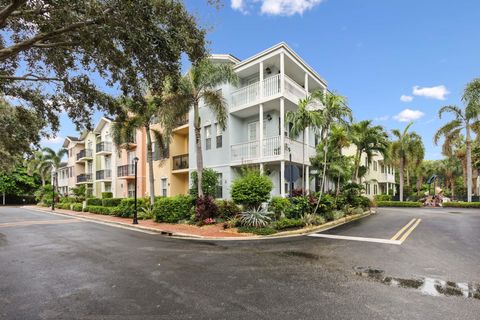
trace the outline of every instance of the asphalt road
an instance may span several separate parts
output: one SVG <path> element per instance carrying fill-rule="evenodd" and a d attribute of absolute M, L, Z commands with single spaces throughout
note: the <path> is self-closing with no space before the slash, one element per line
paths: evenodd
<path fill-rule="evenodd" d="M 422 291 L 416 286 L 399 286 L 387 279 L 435 279 L 440 285 L 449 280 L 460 284 L 456 287 L 473 289 L 480 283 L 480 210 L 442 209 L 381 209 L 377 214 L 321 233 L 344 237 L 360 237 L 360 241 L 303 236 L 294 238 L 256 241 L 195 241 L 176 239 L 129 230 L 18 208 L 0 208 L 0 319 L 310 319 L 480 319 L 480 299 Z M 367 239 L 390 239 L 413 219 L 421 219 L 402 244 L 374 243 Z M 360 276 L 355 267 L 368 267 L 381 270 L 380 277 Z"/>

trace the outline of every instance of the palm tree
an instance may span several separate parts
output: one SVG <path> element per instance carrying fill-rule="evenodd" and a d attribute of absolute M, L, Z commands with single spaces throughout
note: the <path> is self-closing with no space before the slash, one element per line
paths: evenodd
<path fill-rule="evenodd" d="M 403 201 L 404 176 L 406 167 L 408 167 L 408 160 L 415 157 L 411 155 L 419 156 L 424 153 L 424 151 L 420 152 L 416 149 L 424 149 L 423 143 L 421 138 L 416 132 L 407 132 L 413 124 L 411 121 L 402 132 L 396 129 L 392 130 L 393 135 L 398 139 L 391 144 L 391 157 L 398 160 L 399 166 L 400 188 L 399 192 L 400 194 L 400 201 Z M 423 155 L 422 158 L 423 161 Z"/>
<path fill-rule="evenodd" d="M 364 120 L 352 125 L 350 130 L 351 134 L 351 141 L 356 147 L 356 152 L 354 160 L 355 169 L 353 173 L 352 180 L 358 183 L 360 168 L 360 163 L 363 153 L 365 153 L 367 157 L 367 163 L 370 164 L 373 158 L 374 153 L 380 153 L 386 160 L 388 157 L 388 146 L 389 144 L 388 135 L 381 126 L 372 126 L 372 120 Z"/>
<path fill-rule="evenodd" d="M 337 178 L 336 195 L 339 196 L 340 187 L 340 183 L 341 177 L 344 177 L 349 170 L 351 166 L 346 164 L 351 162 L 350 158 L 346 159 L 342 153 L 343 148 L 349 147 L 351 143 L 349 137 L 348 127 L 336 125 L 332 127 L 330 137 L 330 142 L 331 146 L 335 149 L 338 154 L 338 163 L 335 169 L 332 164 L 330 170 L 336 173 Z"/>
<path fill-rule="evenodd" d="M 330 92 L 324 93 L 326 94 L 320 93 L 320 101 L 323 105 L 322 114 L 323 121 L 320 135 L 322 141 L 328 138 L 332 125 L 337 124 L 341 126 L 347 126 L 352 120 L 352 112 L 350 108 L 346 105 L 346 97 Z M 323 192 L 325 184 L 326 175 L 327 159 L 328 147 L 324 153 L 324 163 L 322 175 L 322 181 L 319 198 L 321 199 Z"/>
<path fill-rule="evenodd" d="M 448 122 L 437 131 L 434 137 L 434 142 L 437 143 L 441 137 L 444 137 L 446 141 L 455 139 L 459 137 L 463 131 L 467 134 L 465 135 L 466 149 L 466 167 L 467 201 L 472 202 L 472 131 L 478 135 L 480 132 L 480 79 L 475 79 L 467 85 L 462 96 L 462 100 L 465 106 L 464 109 L 454 105 L 443 106 L 439 111 L 439 118 L 441 118 L 444 113 L 449 113 L 453 115 L 454 119 Z"/>
<path fill-rule="evenodd" d="M 43 151 L 45 155 L 44 155 L 46 162 L 50 164 L 51 167 L 53 172 L 57 173 L 59 169 L 61 166 L 62 161 L 64 157 L 67 153 L 67 149 L 63 148 L 59 149 L 56 153 L 53 149 L 46 147 L 45 147 L 41 150 Z M 58 181 L 51 181 L 55 183 L 54 184 L 58 185 Z M 57 175 L 55 178 L 58 179 Z"/>
<path fill-rule="evenodd" d="M 320 103 L 320 91 L 315 91 L 306 97 L 298 101 L 298 108 L 294 111 L 288 111 L 286 114 L 286 120 L 292 123 L 291 133 L 293 136 L 297 136 L 302 133 L 302 181 L 302 193 L 305 186 L 305 132 L 306 128 L 311 128 L 316 131 L 322 126 L 324 121 L 323 114 L 317 110 L 314 109 L 314 106 Z"/>
<path fill-rule="evenodd" d="M 122 105 L 124 109 L 122 113 L 116 118 L 112 126 L 112 138 L 113 142 L 117 147 L 122 148 L 129 149 L 129 144 L 138 130 L 145 130 L 146 135 L 147 159 L 149 166 L 148 175 L 149 173 L 149 184 L 150 204 L 153 205 L 155 201 L 155 190 L 153 166 L 153 160 L 152 135 L 157 143 L 159 150 L 165 149 L 165 142 L 170 135 L 170 133 L 174 126 L 175 121 L 167 116 L 172 112 L 165 106 L 161 106 L 161 99 L 148 97 L 134 101 L 126 98 L 122 98 Z M 159 121 L 162 125 L 163 131 L 152 129 L 151 125 Z"/>
<path fill-rule="evenodd" d="M 186 115 L 193 107 L 193 112 L 196 150 L 197 180 L 198 196 L 202 198 L 203 194 L 202 183 L 203 179 L 202 175 L 203 171 L 203 156 L 201 142 L 201 120 L 199 110 L 201 100 L 207 108 L 210 109 L 215 116 L 219 126 L 224 130 L 226 126 L 228 115 L 227 104 L 221 90 L 217 90 L 219 86 L 225 83 L 230 83 L 237 86 L 239 80 L 230 63 L 214 63 L 207 58 L 199 61 L 191 67 L 187 74 L 180 78 L 177 84 L 172 81 L 167 81 L 163 97 L 166 103 L 174 107 L 179 114 Z"/>
<path fill-rule="evenodd" d="M 29 160 L 26 164 L 27 168 L 27 174 L 32 175 L 36 173 L 40 176 L 42 182 L 42 186 L 45 186 L 46 182 L 46 181 L 51 175 L 51 171 L 52 167 L 51 165 L 47 160 L 44 153 L 40 151 L 36 151 L 33 158 Z"/>

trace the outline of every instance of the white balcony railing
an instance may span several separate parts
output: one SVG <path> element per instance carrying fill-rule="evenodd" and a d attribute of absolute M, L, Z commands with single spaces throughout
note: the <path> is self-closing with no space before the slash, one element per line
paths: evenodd
<path fill-rule="evenodd" d="M 281 89 L 281 80 L 280 73 L 276 75 L 265 79 L 262 82 L 263 96 L 260 92 L 260 81 L 259 81 L 237 90 L 232 93 L 232 107 L 235 108 L 254 104 L 261 99 L 270 97 L 280 93 Z M 289 77 L 285 75 L 285 92 L 299 99 L 305 97 L 306 93 L 305 89 Z"/>
<path fill-rule="evenodd" d="M 231 146 L 231 161 L 240 163 L 260 161 L 262 160 L 289 160 L 290 152 L 292 155 L 292 161 L 299 163 L 303 161 L 302 154 L 303 146 L 301 142 L 285 137 L 285 150 L 283 158 L 282 157 L 281 141 L 280 136 L 276 136 L 263 139 L 262 148 L 262 158 L 260 157 L 259 140 L 236 144 Z M 310 163 L 309 159 L 315 155 L 315 148 L 309 145 L 305 145 L 305 163 L 308 164 Z"/>

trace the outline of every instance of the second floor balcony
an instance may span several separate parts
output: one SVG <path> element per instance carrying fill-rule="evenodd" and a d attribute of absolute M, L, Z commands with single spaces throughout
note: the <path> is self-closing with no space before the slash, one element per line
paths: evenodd
<path fill-rule="evenodd" d="M 103 141 L 101 142 L 96 144 L 96 153 L 99 155 L 104 155 L 111 154 L 112 152 L 112 143 L 107 141 Z"/>
<path fill-rule="evenodd" d="M 77 176 L 77 184 L 86 183 L 91 183 L 93 182 L 93 178 L 91 173 L 85 173 Z"/>
<path fill-rule="evenodd" d="M 182 154 L 184 155 L 179 155 L 172 157 L 173 165 L 172 171 L 179 171 L 188 170 L 189 168 L 189 156 L 188 154 Z"/>
<path fill-rule="evenodd" d="M 270 161 L 280 161 L 282 160 L 289 161 L 291 153 L 292 158 L 292 162 L 300 163 L 304 160 L 306 165 L 310 165 L 310 157 L 315 156 L 315 149 L 313 146 L 306 144 L 303 146 L 302 142 L 285 137 L 285 144 L 283 150 L 281 144 L 281 136 L 275 136 L 263 139 L 262 143 L 258 140 L 251 141 L 237 144 L 231 146 L 231 160 L 232 164 L 237 165 Z M 305 155 L 303 159 L 302 152 L 304 149 Z M 260 148 L 262 148 L 262 153 L 260 153 Z"/>
<path fill-rule="evenodd" d="M 270 98 L 275 98 L 281 95 L 281 75 L 278 74 L 274 76 L 266 78 L 262 81 L 258 81 L 241 88 L 232 93 L 232 109 L 239 109 L 257 104 Z M 306 96 L 307 92 L 302 86 L 286 75 L 284 76 L 284 95 L 289 98 L 295 103 Z"/>
<path fill-rule="evenodd" d="M 89 149 L 84 149 L 77 153 L 76 157 L 76 161 L 79 162 L 88 160 L 92 160 L 93 158 L 93 150 Z"/>
<path fill-rule="evenodd" d="M 135 165 L 133 164 L 129 164 L 127 165 L 118 166 L 117 169 L 117 177 L 124 178 L 134 178 L 135 174 Z"/>
<path fill-rule="evenodd" d="M 112 176 L 111 175 L 111 169 L 106 169 L 102 170 L 97 170 L 96 173 L 96 180 L 111 180 Z"/>

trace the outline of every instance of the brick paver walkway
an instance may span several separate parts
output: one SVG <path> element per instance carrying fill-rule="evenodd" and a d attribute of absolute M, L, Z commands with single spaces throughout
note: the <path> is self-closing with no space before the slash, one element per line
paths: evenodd
<path fill-rule="evenodd" d="M 186 235 L 209 238 L 230 237 L 245 237 L 252 236 L 252 234 L 244 233 L 239 233 L 234 229 L 229 229 L 223 230 L 223 223 L 199 227 L 194 225 L 180 224 L 158 223 L 151 220 L 139 220 L 138 228 L 146 228 L 160 232 L 166 232 L 181 235 Z M 55 212 L 77 217 L 93 220 L 121 224 L 130 227 L 137 227 L 131 223 L 133 222 L 131 218 L 124 218 L 106 215 L 96 214 L 85 212 L 79 212 L 61 209 L 55 209 Z M 51 212 L 50 208 L 35 206 L 26 206 L 26 208 L 45 211 L 46 212 Z"/>

